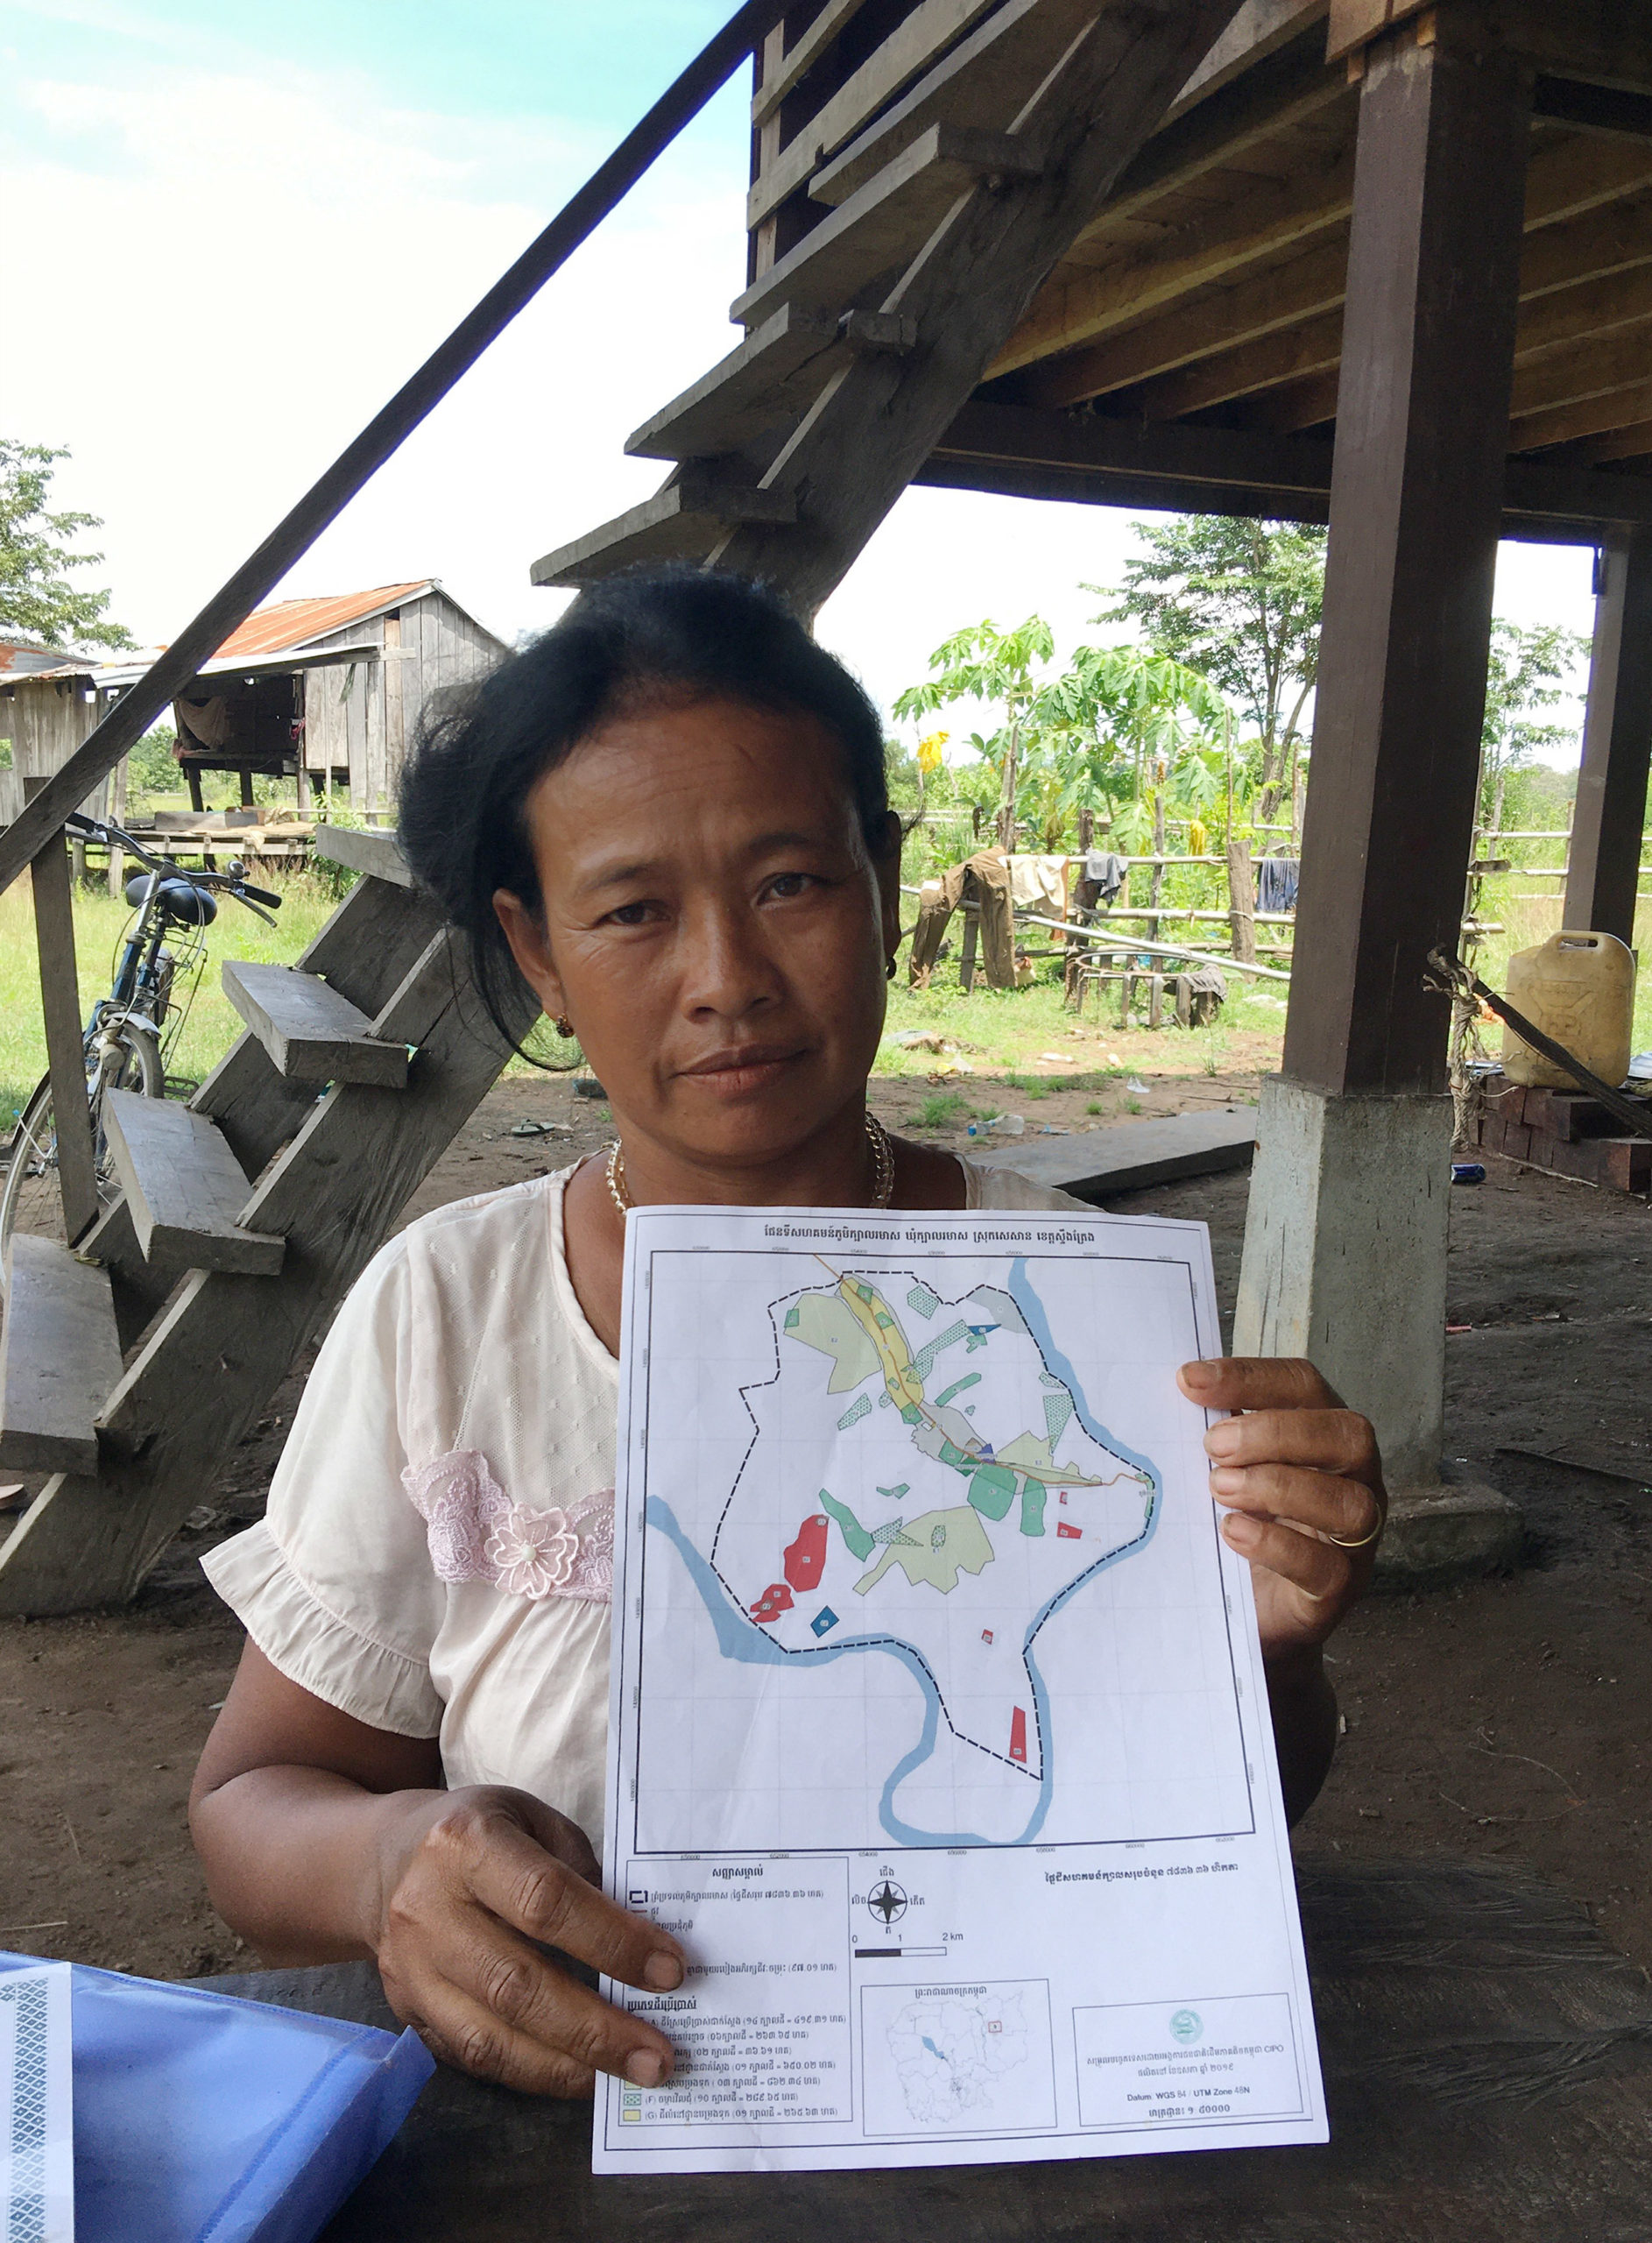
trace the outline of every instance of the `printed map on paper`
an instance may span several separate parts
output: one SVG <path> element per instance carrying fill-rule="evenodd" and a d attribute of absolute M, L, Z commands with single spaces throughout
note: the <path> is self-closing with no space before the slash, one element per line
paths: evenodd
<path fill-rule="evenodd" d="M 738 1452 L 713 1442 L 688 1484 L 651 1469 L 646 1519 L 678 1557 L 729 1673 L 696 1695 L 684 1790 L 681 1706 L 642 1728 L 653 1826 L 639 1843 L 683 1849 L 740 1837 L 764 1845 L 1029 1843 L 1042 1829 L 1086 1728 L 1051 1690 L 1104 1612 L 1116 1617 L 1096 1669 L 1114 1698 L 1160 1698 L 1135 1709 L 1136 1749 L 1163 1735 L 1166 1707 L 1190 1706 L 1196 1723 L 1190 1774 L 1204 1795 L 1175 1804 L 1120 1801 L 1126 1837 L 1249 1825 L 1231 1678 L 1161 1650 L 1153 1615 L 1193 1642 L 1195 1609 L 1218 1594 L 1214 1549 L 1199 1567 L 1183 1522 L 1175 1549 L 1151 1565 L 1162 1512 L 1165 1468 L 1154 1437 L 1173 1399 L 1139 1391 L 1125 1433 L 1101 1417 L 1068 1353 L 1076 1305 L 1142 1288 L 1142 1263 L 920 1256 L 889 1263 L 825 1249 L 815 1255 L 697 1256 L 679 1279 L 718 1299 L 745 1440 Z M 805 1741 L 783 1702 L 762 1711 L 764 1670 L 789 1666 L 806 1721 L 848 1725 Z M 1186 1355 L 1197 1348 L 1185 1271 L 1148 1263 L 1165 1319 L 1184 1322 Z M 766 1819 L 752 1794 L 767 1727 L 779 1730 L 776 1811 Z M 718 1709 L 740 1758 L 738 1808 L 719 1792 Z M 674 1273 L 656 1256 L 653 1282 L 669 1294 Z M 1097 1594 L 1112 1574 L 1123 1603 Z M 660 1627 L 678 1600 L 652 1606 Z M 717 1412 L 702 1385 L 695 1411 Z"/>

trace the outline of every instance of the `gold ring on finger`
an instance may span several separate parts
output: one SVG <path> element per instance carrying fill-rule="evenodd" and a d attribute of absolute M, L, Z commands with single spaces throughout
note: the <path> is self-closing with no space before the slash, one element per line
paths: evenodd
<path fill-rule="evenodd" d="M 1386 1524 L 1386 1518 L 1380 1513 L 1377 1523 L 1367 1534 L 1357 1539 L 1343 1539 L 1327 1532 L 1325 1539 L 1336 1546 L 1347 1551 L 1357 1551 L 1371 1546 L 1379 1539 Z"/>

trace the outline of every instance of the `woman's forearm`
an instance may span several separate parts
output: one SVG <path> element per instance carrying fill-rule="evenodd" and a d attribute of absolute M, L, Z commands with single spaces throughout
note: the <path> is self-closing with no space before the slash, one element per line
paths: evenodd
<path fill-rule="evenodd" d="M 1295 1826 L 1312 1804 L 1324 1781 L 1334 1754 L 1338 1729 L 1338 1702 L 1317 1645 L 1292 1652 L 1267 1663 L 1269 1701 L 1287 1822 Z"/>
<path fill-rule="evenodd" d="M 418 1837 L 450 1802 L 442 1790 L 375 1793 L 333 1772 L 295 1765 L 250 1770 L 196 1797 L 191 1807 L 192 1832 L 205 1868 L 210 1896 L 221 1916 L 272 1965 L 289 1966 L 368 1956 L 376 1954 L 389 1891 Z"/>

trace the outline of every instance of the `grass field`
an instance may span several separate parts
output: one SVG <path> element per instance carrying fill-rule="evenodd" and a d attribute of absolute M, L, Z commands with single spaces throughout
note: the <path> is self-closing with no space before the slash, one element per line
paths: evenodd
<path fill-rule="evenodd" d="M 879 1074 L 920 1079 L 960 1065 L 1035 1100 L 1048 1076 L 1048 1054 L 1065 1051 L 1098 1077 L 1144 1071 L 1217 1073 L 1225 1065 L 1262 1068 L 1276 1065 L 1283 1030 L 1285 984 L 1230 979 L 1231 1000 L 1211 1029 L 1119 1035 L 1112 991 L 1098 1022 L 1092 1005 L 1078 1037 L 1055 979 L 1019 992 L 990 991 L 981 980 L 967 998 L 957 986 L 956 958 L 941 962 L 929 991 L 913 991 L 901 978 L 891 988 L 887 1030 L 878 1063 Z M 188 1015 L 168 1062 L 170 1073 L 199 1081 L 227 1051 L 241 1025 L 222 993 L 218 968 L 225 957 L 290 964 L 309 943 L 337 899 L 310 873 L 283 874 L 261 869 L 257 882 L 283 894 L 277 927 L 270 930 L 228 899 L 207 937 L 208 963 Z M 0 896 L 0 1129 L 4 1129 L 45 1069 L 45 1055 L 32 913 L 26 881 Z M 1494 987 L 1501 987 L 1510 952 L 1541 941 L 1559 925 L 1559 902 L 1521 901 L 1507 890 L 1528 883 L 1519 874 L 1486 882 L 1482 914 L 1507 929 L 1481 947 L 1478 970 Z M 77 890 L 74 905 L 82 1013 L 106 990 L 131 913 L 94 885 Z M 1652 975 L 1642 975 L 1637 994 L 1634 1049 L 1652 1049 Z M 957 1048 L 950 1053 L 898 1046 L 893 1039 L 907 1030 L 938 1033 Z M 1643 952 L 1652 938 L 1652 905 L 1642 905 L 1636 933 Z M 940 1095 L 966 1095 L 967 1079 Z M 1487 1050 L 1500 1048 L 1495 1030 L 1487 1032 Z M 987 1097 L 985 1111 L 1004 1102 Z"/>

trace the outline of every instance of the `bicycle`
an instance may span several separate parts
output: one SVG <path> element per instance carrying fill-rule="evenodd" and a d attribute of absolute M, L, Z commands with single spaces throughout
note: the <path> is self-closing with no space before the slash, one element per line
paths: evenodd
<path fill-rule="evenodd" d="M 228 893 L 271 927 L 282 898 L 246 884 L 244 864 L 235 860 L 227 872 L 182 872 L 172 858 L 156 857 L 124 829 L 75 813 L 65 824 L 74 837 L 121 846 L 145 867 L 125 884 L 125 900 L 138 913 L 123 942 L 109 994 L 95 1003 L 82 1038 L 87 1091 L 92 1122 L 99 1207 L 109 1206 L 120 1192 L 101 1117 L 107 1092 L 116 1088 L 157 1098 L 166 1095 L 166 1064 L 182 1031 L 206 962 L 205 930 L 216 920 L 218 893 Z M 0 1203 L 0 1298 L 5 1286 L 6 1252 L 14 1230 L 65 1241 L 53 1101 L 49 1073 L 25 1103 L 11 1136 Z"/>

